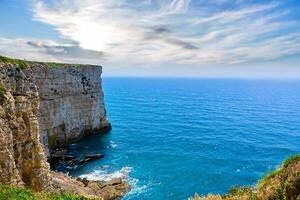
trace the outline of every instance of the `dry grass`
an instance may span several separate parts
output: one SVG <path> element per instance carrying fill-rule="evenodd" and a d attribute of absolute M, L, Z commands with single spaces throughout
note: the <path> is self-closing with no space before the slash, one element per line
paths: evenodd
<path fill-rule="evenodd" d="M 255 187 L 235 187 L 230 190 L 228 194 L 224 195 L 209 195 L 205 197 L 201 197 L 197 194 L 193 197 L 189 198 L 189 200 L 300 200 L 300 154 L 287 158 L 283 163 L 281 167 L 263 177 L 258 183 Z"/>

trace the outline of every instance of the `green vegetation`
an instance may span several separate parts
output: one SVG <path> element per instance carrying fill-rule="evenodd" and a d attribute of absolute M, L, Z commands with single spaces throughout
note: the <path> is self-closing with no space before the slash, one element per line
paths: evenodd
<path fill-rule="evenodd" d="M 80 64 L 68 64 L 64 63 L 48 62 L 37 62 L 29 61 L 29 63 L 32 63 L 44 65 L 50 68 L 66 67 L 79 67 L 86 66 L 88 65 Z"/>
<path fill-rule="evenodd" d="M 45 66 L 50 68 L 61 67 L 80 67 L 87 66 L 89 65 L 83 64 L 68 64 L 64 63 L 48 62 L 44 62 L 26 61 L 22 61 L 24 60 L 10 58 L 3 56 L 0 55 L 0 63 L 13 64 L 17 65 L 20 69 L 25 69 L 30 65 L 37 64 Z"/>
<path fill-rule="evenodd" d="M 16 65 L 21 69 L 25 69 L 29 66 L 28 65 L 25 61 L 18 59 L 14 59 L 6 57 L 0 55 L 0 62 L 8 64 L 12 64 Z"/>
<path fill-rule="evenodd" d="M 300 154 L 299 154 L 292 156 L 286 159 L 283 163 L 283 167 L 287 167 L 287 166 L 295 163 L 300 161 Z"/>
<path fill-rule="evenodd" d="M 28 190 L 15 188 L 14 187 L 4 186 L 0 186 L 0 200 L 6 200 L 8 199 L 13 200 L 17 200 L 21 199 L 26 200 L 36 200 L 35 195 L 34 197 L 33 193 Z"/>
<path fill-rule="evenodd" d="M 253 192 L 253 188 L 251 187 L 237 186 L 233 186 L 235 187 L 232 187 L 229 191 L 228 195 L 231 196 L 241 195 L 248 194 L 252 194 Z"/>
<path fill-rule="evenodd" d="M 280 173 L 280 169 L 274 169 L 276 170 L 267 173 L 264 177 L 259 180 L 258 185 L 262 185 L 269 179 L 275 176 Z"/>
<path fill-rule="evenodd" d="M 201 197 L 197 194 L 188 200 L 240 200 L 238 199 L 245 200 L 284 200 L 293 199 L 300 200 L 300 154 L 297 154 L 286 159 L 282 164 L 280 168 L 273 171 L 264 176 L 258 183 L 256 186 L 250 187 L 242 187 L 238 186 L 231 188 L 228 194 L 222 195 L 209 195 L 205 197 Z"/>
<path fill-rule="evenodd" d="M 20 188 L 9 186 L 0 185 L 0 200 L 47 200 L 97 200 L 95 199 L 90 199 L 72 194 L 64 194 L 60 195 L 51 193 L 35 193 L 27 189 Z"/>

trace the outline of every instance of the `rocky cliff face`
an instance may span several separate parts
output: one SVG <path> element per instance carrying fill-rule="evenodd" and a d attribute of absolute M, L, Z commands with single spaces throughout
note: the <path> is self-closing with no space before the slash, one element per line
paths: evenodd
<path fill-rule="evenodd" d="M 0 61 L 0 183 L 9 185 L 24 186 L 37 191 L 68 192 L 79 194 L 89 197 L 104 197 L 104 199 L 113 199 L 122 196 L 129 188 L 127 184 L 122 180 L 113 180 L 107 183 L 101 182 L 77 181 L 65 175 L 50 171 L 49 164 L 47 163 L 45 150 L 47 151 L 79 139 L 85 135 L 91 133 L 110 129 L 110 124 L 106 119 L 106 115 L 103 100 L 103 94 L 100 81 L 101 67 L 89 66 L 61 66 L 58 68 L 50 68 L 45 64 L 28 62 L 26 69 L 21 69 L 19 64 L 11 63 L 4 63 Z"/>
<path fill-rule="evenodd" d="M 29 71 L 25 75 L 20 69 L 10 65 L 0 65 L 1 88 L 2 87 L 0 98 L 0 162 L 0 181 L 1 183 L 17 185 L 24 185 L 33 189 L 38 190 L 46 189 L 49 185 L 50 176 L 49 173 L 49 166 L 46 160 L 42 144 L 40 142 L 39 125 L 37 115 L 39 111 L 39 97 L 37 88 L 34 82 L 34 78 Z"/>
<path fill-rule="evenodd" d="M 97 66 L 87 66 L 79 67 L 69 66 L 65 68 L 46 68 L 35 65 L 32 70 L 32 74 L 35 79 L 40 99 L 40 106 L 38 118 L 42 140 L 45 146 L 47 156 L 48 154 L 48 149 L 52 150 L 57 147 L 63 146 L 77 140 L 90 133 L 105 131 L 110 129 L 110 125 L 106 118 L 106 114 L 101 86 L 100 76 L 102 72 L 101 67 Z"/>

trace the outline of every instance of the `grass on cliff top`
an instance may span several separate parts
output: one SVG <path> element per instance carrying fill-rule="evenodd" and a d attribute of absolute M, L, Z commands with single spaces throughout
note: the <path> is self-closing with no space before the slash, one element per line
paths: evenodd
<path fill-rule="evenodd" d="M 22 188 L 20 188 L 9 186 L 0 185 L 0 200 L 97 200 L 95 199 L 90 199 L 72 194 L 65 194 L 59 195 L 51 193 L 35 193 L 30 190 Z"/>
<path fill-rule="evenodd" d="M 13 64 L 17 65 L 20 69 L 26 69 L 28 66 L 28 64 L 26 63 L 27 62 L 19 59 L 14 59 L 6 57 L 0 55 L 0 62 L 7 64 Z"/>
<path fill-rule="evenodd" d="M 89 66 L 91 65 L 83 64 L 69 64 L 65 63 L 47 62 L 42 62 L 32 61 L 28 61 L 17 59 L 15 59 L 3 56 L 0 55 L 0 63 L 10 64 L 14 64 L 19 66 L 20 69 L 25 69 L 30 65 L 34 64 L 38 64 L 43 65 L 50 68 L 61 67 L 78 67 Z"/>

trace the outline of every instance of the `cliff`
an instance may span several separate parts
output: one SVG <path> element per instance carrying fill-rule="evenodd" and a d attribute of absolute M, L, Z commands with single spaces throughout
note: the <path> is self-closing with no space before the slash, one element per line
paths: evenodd
<path fill-rule="evenodd" d="M 110 125 L 106 118 L 106 113 L 104 103 L 103 93 L 101 87 L 101 81 L 100 77 L 103 69 L 99 66 L 72 66 L 51 68 L 47 67 L 42 67 L 37 64 L 33 64 L 31 73 L 35 80 L 38 90 L 40 101 L 40 107 L 38 115 L 38 119 L 40 127 L 40 134 L 48 156 L 48 144 L 50 151 L 58 147 L 64 146 L 81 138 L 87 134 L 103 132 L 110 129 Z"/>
<path fill-rule="evenodd" d="M 79 139 L 85 135 L 90 133 L 108 130 L 110 129 L 110 125 L 106 118 L 100 75 L 101 75 L 101 67 L 85 65 L 87 66 L 64 65 L 63 64 L 52 66 L 48 63 L 26 62 L 0 57 L 0 177 L 0 183 L 3 184 L 25 187 L 38 191 L 50 191 L 58 193 L 69 192 L 89 197 L 104 197 L 104 199 L 113 199 L 122 196 L 129 188 L 127 184 L 122 179 L 114 180 L 107 182 L 81 180 L 77 181 L 63 174 L 52 172 L 49 167 L 46 157 L 46 152 L 52 151 L 54 148 L 62 146 Z"/>
<path fill-rule="evenodd" d="M 256 200 L 300 200 L 300 154 L 291 157 L 284 161 L 281 167 L 270 173 L 260 180 L 256 186 L 246 187 L 235 187 L 230 190 L 228 194 L 222 195 L 209 195 L 205 197 L 201 197 L 198 195 L 194 195 L 196 196 L 188 199 L 191 200 L 249 200 L 247 199 Z"/>

